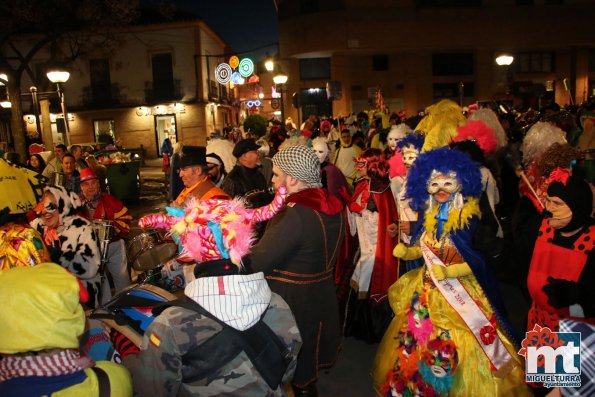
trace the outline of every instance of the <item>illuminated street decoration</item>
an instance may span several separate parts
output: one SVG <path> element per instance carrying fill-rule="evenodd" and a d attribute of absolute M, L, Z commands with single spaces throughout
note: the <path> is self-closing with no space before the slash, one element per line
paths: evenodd
<path fill-rule="evenodd" d="M 254 65 L 251 59 L 247 58 L 244 58 L 240 61 L 239 66 L 239 70 L 240 74 L 244 77 L 249 77 L 254 71 Z"/>
<path fill-rule="evenodd" d="M 236 69 L 238 66 L 240 62 L 238 57 L 234 55 L 234 56 L 231 57 L 229 61 L 229 65 L 230 65 L 232 69 Z"/>
<path fill-rule="evenodd" d="M 260 107 L 262 104 L 263 103 L 259 100 L 250 100 L 245 102 L 246 107 L 250 108 L 255 107 Z"/>
<path fill-rule="evenodd" d="M 227 84 L 232 78 L 232 73 L 233 73 L 232 69 L 229 64 L 225 63 L 220 63 L 217 67 L 215 71 L 215 75 L 217 80 L 220 84 Z"/>
<path fill-rule="evenodd" d="M 233 72 L 232 77 L 231 75 L 231 80 L 233 83 L 238 85 L 241 84 L 243 79 L 240 73 L 238 72 Z"/>
<path fill-rule="evenodd" d="M 220 63 L 215 70 L 216 81 L 223 85 L 228 84 L 228 83 L 237 85 L 244 84 L 245 80 L 243 79 L 250 77 L 254 71 L 254 64 L 252 60 L 248 58 L 239 59 L 236 55 L 229 58 L 229 63 Z M 258 81 L 258 77 L 256 76 L 256 81 Z"/>

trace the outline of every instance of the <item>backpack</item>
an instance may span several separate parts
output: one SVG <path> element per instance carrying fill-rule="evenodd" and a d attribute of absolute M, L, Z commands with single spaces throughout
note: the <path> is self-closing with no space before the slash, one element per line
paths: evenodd
<path fill-rule="evenodd" d="M 210 313 L 195 301 L 186 298 L 160 304 L 153 309 L 153 314 L 157 317 L 165 308 L 178 306 L 196 312 L 217 322 L 222 326 L 222 331 L 214 335 L 199 345 L 192 348 L 182 356 L 182 364 L 191 370 L 182 372 L 183 383 L 194 383 L 200 380 L 205 380 L 207 385 L 211 382 L 219 370 L 243 351 L 247 354 L 252 364 L 271 389 L 275 390 L 281 384 L 283 376 L 292 359 L 291 351 L 270 328 L 263 320 L 266 310 L 255 325 L 245 331 L 240 331 L 228 325 Z"/>

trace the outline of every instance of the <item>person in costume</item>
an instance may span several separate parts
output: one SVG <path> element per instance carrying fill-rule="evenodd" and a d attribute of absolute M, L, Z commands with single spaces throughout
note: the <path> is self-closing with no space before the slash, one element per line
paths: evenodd
<path fill-rule="evenodd" d="M 420 154 L 408 173 L 407 197 L 411 198 L 411 206 L 420 213 L 420 224 L 412 238 L 413 245 L 409 247 L 401 243 L 394 248 L 394 256 L 406 259 L 424 257 L 424 266 L 404 274 L 389 290 L 389 300 L 395 315 L 379 347 L 373 370 L 375 387 L 384 396 L 406 395 L 477 396 L 508 396 L 531 395 L 524 381 L 524 367 L 513 344 L 513 330 L 503 312 L 496 284 L 483 258 L 471 245 L 472 237 L 479 221 L 478 199 L 481 193 L 481 175 L 476 165 L 463 153 L 445 147 Z"/>
<path fill-rule="evenodd" d="M 179 174 L 185 187 L 172 203 L 172 206 L 182 208 L 186 205 L 193 199 L 205 200 L 212 198 L 227 198 L 228 196 L 223 190 L 215 186 L 208 173 L 208 168 L 206 158 L 206 148 L 201 146 L 183 146 L 182 153 L 179 164 Z"/>
<path fill-rule="evenodd" d="M 4 397 L 45 396 L 131 397 L 133 392 L 130 374 L 122 365 L 107 361 L 95 361 L 79 353 L 79 340 L 85 328 L 85 310 L 82 305 L 89 297 L 79 280 L 59 265 L 52 263 L 43 263 L 32 267 L 16 268 L 0 272 L 0 299 L 4 302 L 0 306 L 0 355 L 0 394 Z"/>
<path fill-rule="evenodd" d="M 558 168 L 550 173 L 545 204 L 546 216 L 541 223 L 533 251 L 527 283 L 532 302 L 528 318 L 527 330 L 532 330 L 535 324 L 558 332 L 559 319 L 573 318 L 595 324 L 595 290 L 592 283 L 595 278 L 595 227 L 591 216 L 592 208 L 592 193 L 588 184 L 578 176 L 570 174 L 567 169 Z"/>
<path fill-rule="evenodd" d="M 113 279 L 115 294 L 127 287 L 130 283 L 130 277 L 128 271 L 128 263 L 126 253 L 126 247 L 124 239 L 129 234 L 132 217 L 123 203 L 113 195 L 101 191 L 99 180 L 91 168 L 81 170 L 81 199 L 84 205 L 83 216 L 87 219 L 93 221 L 110 220 L 110 235 L 106 236 L 110 241 L 106 248 L 107 252 L 105 266 Z M 101 304 L 107 302 L 111 297 L 111 291 L 109 283 L 106 279 L 102 284 Z"/>
<path fill-rule="evenodd" d="M 241 259 L 249 252 L 254 241 L 254 222 L 267 220 L 274 216 L 284 203 L 285 189 L 280 189 L 270 205 L 250 210 L 239 200 L 220 200 L 192 201 L 184 210 L 172 215 L 155 214 L 144 216 L 139 222 L 142 226 L 168 230 L 183 249 L 183 255 L 193 258 L 197 265 L 188 266 L 185 291 L 186 304 L 175 305 L 162 311 L 145 331 L 139 351 L 123 334 L 113 333 L 112 338 L 123 357 L 123 363 L 131 371 L 136 392 L 144 396 L 286 396 L 281 386 L 290 382 L 293 377 L 301 344 L 300 332 L 288 304 L 277 294 L 271 291 L 262 272 L 249 274 Z"/>
<path fill-rule="evenodd" d="M 418 217 L 417 212 L 410 207 L 410 199 L 405 198 L 407 175 L 412 165 L 419 155 L 424 141 L 424 136 L 417 132 L 413 132 L 406 135 L 398 144 L 399 151 L 406 171 L 404 175 L 398 175 L 391 179 L 391 188 L 396 199 L 399 219 L 388 225 L 387 231 L 391 237 L 398 236 L 404 243 L 409 244 L 411 233 L 416 228 Z M 407 271 L 420 266 L 424 262 L 420 259 L 415 260 L 404 260 Z M 390 163 L 395 160 L 391 158 Z"/>
<path fill-rule="evenodd" d="M 39 217 L 31 222 L 31 226 L 40 232 L 49 251 L 52 261 L 61 265 L 81 280 L 90 297 L 87 305 L 92 308 L 96 308 L 99 303 L 99 296 L 101 288 L 101 278 L 99 272 L 101 257 L 97 237 L 92 228 L 91 222 L 76 213 L 81 210 L 82 203 L 78 195 L 60 186 L 46 186 L 44 195 L 35 209 Z"/>
<path fill-rule="evenodd" d="M 345 205 L 344 197 L 340 193 L 342 189 L 349 189 L 349 186 L 345 177 L 341 171 L 335 166 L 329 162 L 330 148 L 327 139 L 319 136 L 312 141 L 312 149 L 319 160 L 321 169 L 321 180 L 322 186 L 328 190 L 330 194 L 342 201 Z"/>
<path fill-rule="evenodd" d="M 524 171 L 531 186 L 522 180 L 519 187 L 522 196 L 527 198 L 531 202 L 538 213 L 542 213 L 547 186 L 547 175 L 540 175 L 537 165 L 541 157 L 546 150 L 555 143 L 563 144 L 567 143 L 564 131 L 552 124 L 540 121 L 534 124 L 528 131 L 524 139 L 520 149 L 522 153 L 524 169 Z"/>
<path fill-rule="evenodd" d="M 360 247 L 360 255 L 351 278 L 351 285 L 357 297 L 353 310 L 353 316 L 348 326 L 353 334 L 371 343 L 378 341 L 389 323 L 391 315 L 387 300 L 388 289 L 399 277 L 399 261 L 392 256 L 392 249 L 397 241 L 387 233 L 387 226 L 398 219 L 397 209 L 390 186 L 388 175 L 388 166 L 380 149 L 367 149 L 355 160 L 358 171 L 354 194 L 348 198 L 348 206 L 350 213 L 351 235 L 357 234 Z M 370 311 L 373 321 L 360 314 Z"/>
<path fill-rule="evenodd" d="M 404 123 L 398 124 L 392 125 L 387 135 L 387 144 L 384 150 L 385 159 L 389 160 L 399 149 L 399 142 L 413 131 Z"/>
<path fill-rule="evenodd" d="M 350 129 L 342 129 L 340 139 L 339 145 L 335 151 L 332 163 L 344 174 L 349 184 L 352 184 L 356 176 L 355 159 L 361 154 L 361 150 L 358 146 L 353 144 Z"/>
<path fill-rule="evenodd" d="M 296 396 L 318 396 L 316 383 L 320 369 L 332 366 L 336 360 L 339 352 L 341 337 L 338 308 L 333 281 L 334 266 L 344 235 L 345 227 L 342 203 L 320 186 L 320 163 L 313 150 L 303 145 L 294 145 L 281 149 L 273 158 L 273 183 L 276 189 L 286 187 L 288 195 L 286 206 L 271 220 L 260 242 L 254 246 L 248 258 L 254 271 L 264 271 L 272 290 L 284 298 L 293 312 L 302 337 L 303 343 L 292 385 Z"/>

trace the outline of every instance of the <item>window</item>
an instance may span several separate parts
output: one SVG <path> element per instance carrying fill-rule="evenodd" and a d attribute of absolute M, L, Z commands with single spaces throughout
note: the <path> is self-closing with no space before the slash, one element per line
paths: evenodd
<path fill-rule="evenodd" d="M 170 99 L 174 99 L 174 87 L 173 70 L 172 53 L 162 53 L 160 54 L 156 54 L 152 56 L 153 91 L 153 98 L 157 100 Z"/>
<path fill-rule="evenodd" d="M 389 68 L 388 59 L 388 55 L 384 54 L 380 54 L 378 55 L 373 55 L 372 60 L 373 66 L 373 70 L 376 71 L 387 71 Z"/>
<path fill-rule="evenodd" d="M 433 96 L 434 100 L 446 99 L 450 99 L 454 100 L 458 102 L 460 95 L 460 83 L 433 83 Z M 463 97 L 474 97 L 474 82 L 463 82 Z"/>
<path fill-rule="evenodd" d="M 432 68 L 433 76 L 473 75 L 474 73 L 474 57 L 473 53 L 449 53 L 445 54 L 432 54 Z"/>
<path fill-rule="evenodd" d="M 89 61 L 90 78 L 91 88 L 91 99 L 94 104 L 110 103 L 112 99 L 111 96 L 111 84 L 109 63 L 109 59 L 105 58 L 100 59 L 93 59 Z"/>
<path fill-rule="evenodd" d="M 330 74 L 330 58 L 307 58 L 305 59 L 300 59 L 300 80 L 329 80 L 331 75 Z"/>
<path fill-rule="evenodd" d="M 516 65 L 516 71 L 522 73 L 547 73 L 554 72 L 554 54 L 551 52 L 530 52 L 526 53 L 518 53 L 518 63 L 515 61 L 513 65 Z"/>
<path fill-rule="evenodd" d="M 115 142 L 115 121 L 112 119 L 101 119 L 99 120 L 94 120 L 94 128 L 95 142 L 100 143 L 109 144 Z"/>

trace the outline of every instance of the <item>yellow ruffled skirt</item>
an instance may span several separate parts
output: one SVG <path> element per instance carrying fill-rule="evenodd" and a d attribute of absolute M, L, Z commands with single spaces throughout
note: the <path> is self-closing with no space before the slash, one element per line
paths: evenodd
<path fill-rule="evenodd" d="M 375 387 L 380 395 L 469 396 L 532 396 L 531 390 L 524 382 L 524 365 L 514 346 L 498 324 L 497 333 L 512 357 L 509 363 L 497 373 L 491 369 L 491 364 L 473 334 L 458 314 L 448 303 L 430 279 L 425 266 L 404 274 L 389 290 L 389 301 L 395 315 L 379 346 L 372 371 Z M 493 311 L 475 277 L 471 275 L 459 279 L 471 296 L 477 303 L 488 319 L 494 319 Z"/>

